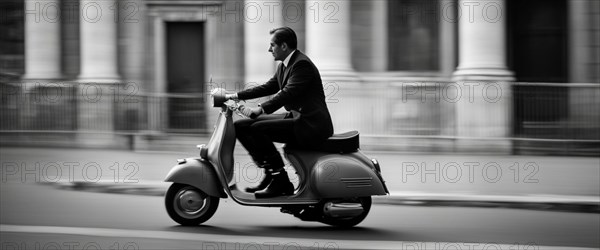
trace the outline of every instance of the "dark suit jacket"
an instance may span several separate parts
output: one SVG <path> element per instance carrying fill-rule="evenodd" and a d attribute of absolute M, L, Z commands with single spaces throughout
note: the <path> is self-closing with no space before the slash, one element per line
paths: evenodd
<path fill-rule="evenodd" d="M 319 71 L 309 58 L 304 54 L 298 50 L 296 50 L 289 61 L 288 66 L 284 69 L 283 63 L 280 63 L 274 76 L 264 84 L 259 86 L 238 92 L 238 98 L 244 100 L 257 98 L 278 93 L 268 101 L 261 104 L 264 112 L 270 114 L 282 107 L 293 114 L 294 124 L 294 131 L 297 141 L 303 146 L 315 146 L 321 143 L 333 134 L 333 126 L 329 111 L 326 104 L 323 87 Z"/>

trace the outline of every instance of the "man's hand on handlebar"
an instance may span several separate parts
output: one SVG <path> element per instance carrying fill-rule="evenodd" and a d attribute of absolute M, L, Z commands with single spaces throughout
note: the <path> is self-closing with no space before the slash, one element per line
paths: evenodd
<path fill-rule="evenodd" d="M 254 119 L 264 112 L 263 111 L 261 107 L 257 107 L 253 108 L 253 107 L 240 106 L 239 111 L 246 116 L 251 118 Z"/>

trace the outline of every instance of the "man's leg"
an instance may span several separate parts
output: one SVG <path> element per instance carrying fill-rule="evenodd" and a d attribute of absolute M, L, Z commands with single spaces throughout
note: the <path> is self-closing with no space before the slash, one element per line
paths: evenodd
<path fill-rule="evenodd" d="M 255 136 L 251 130 L 251 126 L 256 123 L 268 120 L 280 120 L 284 118 L 284 115 L 277 114 L 271 115 L 262 115 L 255 119 L 241 119 L 234 122 L 234 125 L 236 133 L 236 137 L 252 157 L 255 162 L 264 161 L 266 157 L 266 153 L 272 153 L 269 148 L 266 152 L 255 141 Z M 262 143 L 259 144 L 264 144 L 264 142 Z"/>
<path fill-rule="evenodd" d="M 273 144 L 273 142 L 289 143 L 295 141 L 295 137 L 293 133 L 293 119 L 270 119 L 255 122 L 250 127 L 250 131 L 252 135 L 255 146 L 259 147 L 265 155 L 267 155 L 267 163 L 265 166 L 266 172 L 270 173 L 272 180 L 268 186 L 263 190 L 254 194 L 258 198 L 265 198 L 283 195 L 291 195 L 294 189 L 283 167 L 284 167 L 283 159 Z"/>
<path fill-rule="evenodd" d="M 254 123 L 267 120 L 279 120 L 284 118 L 284 115 L 262 115 L 255 119 L 241 119 L 234 122 L 234 124 L 236 131 L 236 137 L 248 152 L 257 166 L 264 169 L 265 176 L 257 187 L 249 187 L 244 191 L 252 193 L 266 188 L 272 180 L 271 172 L 269 171 L 273 167 L 266 166 L 272 162 L 277 162 L 277 158 L 272 156 L 274 152 L 262 150 L 264 142 L 258 144 L 255 142 L 253 132 L 251 131 L 251 127 Z M 270 142 L 270 146 L 274 148 L 273 144 Z M 281 161 L 281 157 L 277 154 L 277 155 Z M 282 166 L 283 162 L 281 162 Z"/>

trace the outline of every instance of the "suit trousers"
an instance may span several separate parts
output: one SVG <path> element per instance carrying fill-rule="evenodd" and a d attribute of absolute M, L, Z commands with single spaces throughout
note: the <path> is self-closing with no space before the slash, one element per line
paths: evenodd
<path fill-rule="evenodd" d="M 290 143 L 295 144 L 297 140 L 294 135 L 293 129 L 294 127 L 293 120 L 290 113 L 286 114 L 263 114 L 254 119 L 241 119 L 234 122 L 237 137 L 240 142 L 249 153 L 258 166 L 274 170 L 284 166 L 283 159 L 272 142 L 285 143 Z"/>

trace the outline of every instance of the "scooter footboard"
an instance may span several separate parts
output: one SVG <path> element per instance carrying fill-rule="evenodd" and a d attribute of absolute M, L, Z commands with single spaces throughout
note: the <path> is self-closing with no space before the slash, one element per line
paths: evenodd
<path fill-rule="evenodd" d="M 210 162 L 201 160 L 196 158 L 187 158 L 180 161 L 179 164 L 172 168 L 165 179 L 165 182 L 170 182 L 186 184 L 196 187 L 209 195 L 222 198 L 226 198 L 227 196 L 223 190 L 218 177 L 213 167 Z"/>

